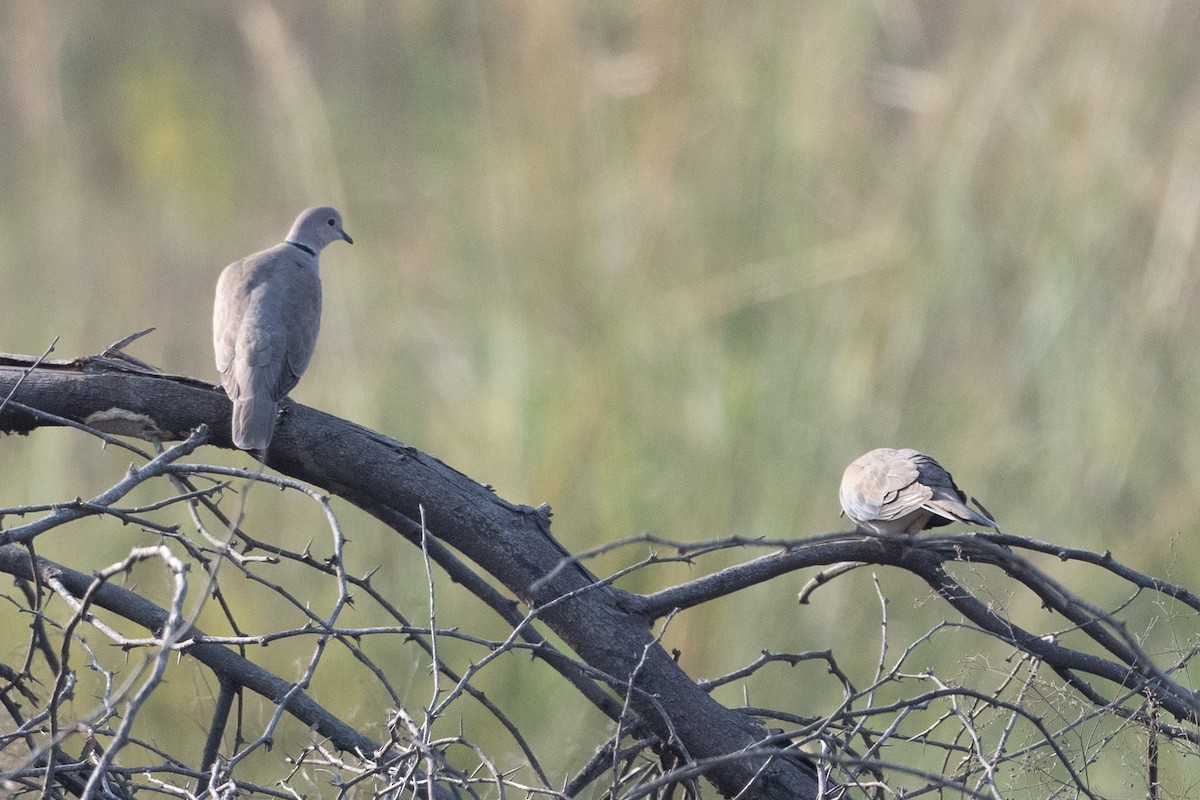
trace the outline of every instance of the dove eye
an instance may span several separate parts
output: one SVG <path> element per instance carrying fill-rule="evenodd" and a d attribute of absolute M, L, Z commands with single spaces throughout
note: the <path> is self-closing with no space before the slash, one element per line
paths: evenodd
<path fill-rule="evenodd" d="M 333 218 L 329 218 L 331 219 L 328 219 L 327 223 L 330 227 L 335 225 L 335 221 Z"/>

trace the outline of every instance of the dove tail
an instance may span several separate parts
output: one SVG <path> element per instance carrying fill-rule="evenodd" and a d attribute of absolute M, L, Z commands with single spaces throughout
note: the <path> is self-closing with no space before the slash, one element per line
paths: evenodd
<path fill-rule="evenodd" d="M 955 518 L 959 521 L 969 524 L 979 525 L 999 530 L 998 524 L 988 516 L 977 512 L 964 504 L 956 504 L 956 506 L 951 510 Z"/>
<path fill-rule="evenodd" d="M 988 516 L 975 511 L 962 502 L 949 499 L 934 501 L 922 506 L 933 514 L 925 528 L 937 527 L 956 522 L 979 525 L 1000 531 L 998 524 Z"/>
<path fill-rule="evenodd" d="M 277 415 L 277 403 L 265 397 L 255 397 L 251 396 L 234 402 L 232 421 L 232 438 L 235 445 L 242 450 L 265 450 L 269 444 L 272 437 Z"/>
<path fill-rule="evenodd" d="M 976 524 L 992 528 L 998 531 L 1000 530 L 997 522 L 984 514 L 975 512 L 973 509 L 967 508 L 972 517 L 970 521 Z"/>

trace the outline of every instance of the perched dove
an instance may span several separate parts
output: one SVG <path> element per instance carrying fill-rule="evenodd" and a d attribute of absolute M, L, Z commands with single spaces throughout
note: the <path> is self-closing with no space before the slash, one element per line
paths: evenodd
<path fill-rule="evenodd" d="M 272 438 L 279 401 L 296 385 L 311 359 L 319 329 L 321 306 L 321 286 L 318 271 L 318 254 L 327 244 L 340 239 L 352 244 L 352 239 L 344 230 L 340 214 L 330 206 L 306 209 L 297 218 L 284 242 L 235 262 L 224 269 L 217 283 L 213 315 L 213 339 L 217 366 L 221 374 L 221 383 L 233 403 L 232 436 L 234 444 L 241 449 L 265 451 Z"/>
<path fill-rule="evenodd" d="M 950 474 L 932 458 L 914 450 L 881 448 L 869 452 L 851 463 L 844 472 L 840 489 L 840 501 L 846 515 L 864 532 L 879 534 L 914 534 L 926 529 L 958 522 L 980 525 L 999 530 L 997 522 L 965 506 L 966 496 L 955 484 Z"/>

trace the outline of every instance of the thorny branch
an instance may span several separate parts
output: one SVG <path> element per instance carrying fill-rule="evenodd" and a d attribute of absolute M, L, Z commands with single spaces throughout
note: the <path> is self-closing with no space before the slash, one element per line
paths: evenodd
<path fill-rule="evenodd" d="M 810 797 L 917 795 L 944 792 L 964 797 L 1107 797 L 1128 783 L 1129 739 L 1142 741 L 1144 781 L 1153 796 L 1171 796 L 1157 765 L 1166 752 L 1189 758 L 1200 743 L 1200 701 L 1180 679 L 1200 650 L 1200 631 L 1187 627 L 1200 603 L 1193 591 L 1129 569 L 1111 557 L 1010 535 L 964 534 L 888 540 L 843 533 L 775 541 L 732 537 L 691 544 L 645 535 L 562 556 L 514 597 L 449 550 L 420 507 L 415 519 L 373 509 L 414 545 L 423 565 L 426 623 L 414 624 L 402 611 L 402 582 L 387 563 L 357 568 L 367 544 L 347 539 L 327 493 L 293 477 L 189 461 L 202 445 L 225 440 L 201 425 L 177 445 L 151 455 L 70 416 L 23 403 L 19 384 L 2 393 L 5 410 L 48 424 L 61 424 L 127 448 L 139 461 L 92 499 L 0 507 L 0 570 L 12 576 L 18 591 L 1 597 L 0 626 L 21 618 L 28 633 L 18 659 L 0 665 L 0 791 L 13 796 L 289 796 L 336 787 L 344 795 L 605 797 L 700 796 L 701 781 L 739 764 L 755 777 L 786 761 L 814 776 Z M 693 685 L 713 697 L 739 686 L 744 701 L 734 710 L 763 726 L 758 741 L 716 752 L 692 752 L 694 732 L 676 729 L 681 710 L 643 684 L 675 618 L 729 594 L 767 583 L 789 597 L 793 573 L 804 572 L 803 604 L 835 581 L 857 581 L 868 565 L 878 609 L 878 641 L 820 643 L 810 652 L 782 652 L 768 646 L 750 663 Z M 594 733 L 595 757 L 574 766 L 534 748 L 515 709 L 503 710 L 483 689 L 494 663 L 515 652 L 528 652 L 561 679 L 560 701 L 598 708 L 611 722 Z M 568 612 L 582 618 L 616 592 L 623 609 L 646 622 L 648 634 L 622 674 L 550 646 L 544 631 Z M 908 573 L 924 581 L 945 618 L 922 632 L 896 632 L 878 570 Z M 39 543 L 60 541 L 85 522 L 110 525 L 128 554 L 92 575 L 86 550 L 64 565 L 39 556 Z M 154 718 L 171 709 L 173 685 L 211 686 L 209 735 L 178 740 L 155 733 Z M 270 488 L 302 499 L 314 513 L 287 525 L 325 533 L 286 536 L 253 516 L 254 496 Z M 1054 577 L 1053 566 L 1066 561 L 1092 566 L 1111 587 L 1127 586 L 1126 600 L 1108 609 L 1086 600 Z M 616 581 L 634 572 L 680 560 L 702 570 L 701 577 L 643 596 L 615 591 Z M 472 595 L 504 621 L 504 635 L 463 629 L 446 592 Z M 623 569 L 558 590 L 557 580 L 612 552 L 630 554 Z M 417 700 L 400 685 L 415 680 L 396 652 L 431 668 Z M 781 700 L 773 690 L 786 667 L 806 689 Z M 1147 643 L 1165 614 L 1171 626 L 1171 647 Z M 704 569 L 710 557 L 762 552 L 725 568 Z M 1040 616 L 1016 618 L 1022 591 L 1042 605 Z M 929 668 L 934 652 L 962 653 L 957 668 Z M 143 376 L 152 369 L 109 352 L 103 359 Z M 268 751 L 284 754 L 273 776 L 255 762 Z M 465 735 L 462 718 L 474 718 L 489 744 Z M 350 707 L 335 685 L 359 686 Z M 44 354 L 22 373 L 22 382 L 44 362 Z M 769 705 L 751 704 L 753 694 L 775 698 Z M 300 551 L 277 543 L 309 539 Z M 123 505 L 133 492 L 154 498 Z M 1104 775 L 1116 769 L 1122 780 L 1106 784 Z M 203 577 L 189 593 L 189 574 Z M 460 588 L 442 584 L 440 569 Z M 199 621 L 226 631 L 206 633 Z"/>

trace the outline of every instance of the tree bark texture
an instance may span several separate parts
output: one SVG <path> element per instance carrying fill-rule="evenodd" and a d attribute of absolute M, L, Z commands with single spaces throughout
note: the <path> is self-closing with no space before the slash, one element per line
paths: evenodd
<path fill-rule="evenodd" d="M 747 798 L 816 798 L 820 791 L 814 766 L 793 750 L 774 749 L 772 758 L 763 755 L 766 732 L 757 720 L 719 704 L 691 680 L 656 641 L 640 598 L 600 581 L 574 559 L 550 534 L 549 509 L 513 504 L 435 458 L 389 437 L 287 400 L 264 463 L 272 469 L 346 499 L 419 545 L 422 516 L 430 536 L 458 551 L 505 586 L 593 668 L 606 675 L 618 704 L 627 693 L 640 724 L 696 761 L 718 759 L 705 774 L 723 795 Z M 29 357 L 0 355 L 0 400 L 11 395 L 11 403 L 0 408 L 0 431 L 22 434 L 55 422 L 22 409 L 13 403 L 86 424 L 106 432 L 167 441 L 184 438 L 202 423 L 210 426 L 213 443 L 230 448 L 230 402 L 219 388 L 196 379 L 158 374 L 115 358 L 100 357 L 35 365 Z M 751 748 L 756 755 L 728 757 Z"/>

